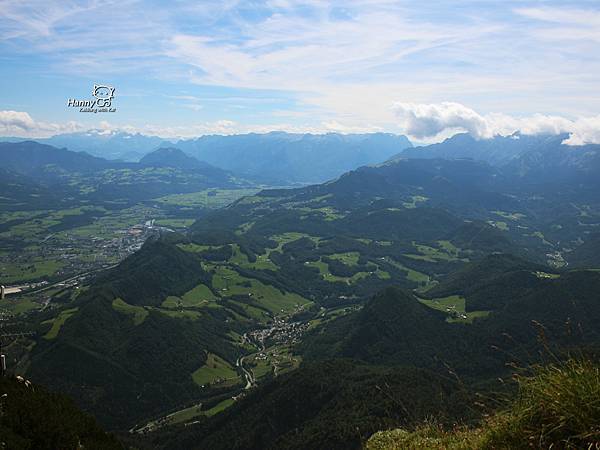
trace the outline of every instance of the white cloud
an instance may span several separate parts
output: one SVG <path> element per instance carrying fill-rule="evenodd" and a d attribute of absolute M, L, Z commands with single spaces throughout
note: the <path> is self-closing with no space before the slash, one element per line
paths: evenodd
<path fill-rule="evenodd" d="M 593 27 L 600 27 L 600 12 L 596 10 L 592 10 L 568 8 L 545 7 L 543 8 L 516 8 L 515 12 L 520 15 L 533 19 L 546 22 L 559 23 L 565 23 Z"/>
<path fill-rule="evenodd" d="M 371 2 L 347 1 L 349 19 L 339 20 L 331 16 L 333 2 L 311 2 L 317 12 L 303 16 L 296 0 L 270 2 L 276 11 L 263 20 L 253 23 L 242 19 L 236 22 L 238 37 L 234 39 L 227 31 L 175 33 L 167 42 L 166 53 L 171 58 L 196 68 L 190 77 L 191 82 L 202 85 L 232 86 L 238 88 L 273 88 L 295 92 L 302 105 L 319 108 L 318 114 L 359 124 L 366 121 L 386 129 L 393 121 L 389 109 L 389 98 L 403 98 L 409 101 L 439 102 L 449 97 L 488 110 L 505 110 L 507 104 L 519 113 L 531 114 L 537 110 L 560 111 L 564 114 L 594 114 L 600 104 L 600 97 L 589 93 L 596 90 L 600 63 L 595 47 L 589 50 L 590 35 L 597 34 L 600 27 L 594 27 L 599 12 L 556 8 L 534 9 L 516 9 L 509 20 L 502 20 L 494 14 L 463 13 L 471 8 L 457 9 L 445 5 L 445 20 L 428 6 L 416 7 L 397 2 L 375 1 Z M 566 27 L 570 36 L 555 38 L 550 46 L 543 35 L 563 36 L 552 27 Z M 563 11 L 566 16 L 562 23 L 553 22 L 560 18 Z"/>
<path fill-rule="evenodd" d="M 338 20 L 331 17 L 332 6 L 327 2 L 313 2 L 314 13 L 309 15 L 299 13 L 298 2 L 282 2 L 284 11 L 274 13 L 261 22 L 237 22 L 238 32 L 243 38 L 231 39 L 230 33 L 214 32 L 202 34 L 176 33 L 170 38 L 166 53 L 170 57 L 201 70 L 191 78 L 194 83 L 253 88 L 275 87 L 279 89 L 322 91 L 328 87 L 353 78 L 368 79 L 369 84 L 378 79 L 391 79 L 398 74 L 398 65 L 408 57 L 430 50 L 474 41 L 499 29 L 495 24 L 475 24 L 447 25 L 411 19 L 406 9 L 388 2 L 376 1 L 366 5 L 356 2 L 349 2 L 348 7 L 353 13 L 351 19 Z"/>
<path fill-rule="evenodd" d="M 517 117 L 500 113 L 479 114 L 474 110 L 459 103 L 447 102 L 436 104 L 425 104 L 396 102 L 392 108 L 397 118 L 398 126 L 397 131 L 404 133 L 414 140 L 426 143 L 437 142 L 459 132 L 468 132 L 478 139 L 486 139 L 497 135 L 508 136 L 517 132 L 526 135 L 570 133 L 564 143 L 570 145 L 600 144 L 600 115 L 573 119 L 557 116 L 537 114 L 523 117 Z M 389 130 L 374 124 L 366 123 L 358 123 L 352 118 L 345 120 L 331 119 L 313 123 L 290 123 L 248 124 L 226 119 L 173 126 L 150 124 L 140 125 L 114 124 L 103 120 L 93 127 L 76 122 L 52 123 L 34 120 L 27 112 L 17 111 L 0 111 L 0 136 L 42 138 L 64 133 L 83 132 L 93 130 L 96 134 L 109 135 L 116 132 L 138 133 L 171 139 L 192 138 L 209 134 L 227 135 L 249 133 L 267 133 L 273 131 L 320 134 L 329 133 L 369 133 Z"/>
<path fill-rule="evenodd" d="M 141 91 L 170 92 L 176 82 L 186 94 L 202 93 L 207 97 L 230 90 L 231 98 L 220 97 L 218 102 L 190 95 L 160 99 L 186 109 L 185 114 L 165 114 L 164 125 L 185 133 L 177 121 L 207 120 L 197 128 L 218 129 L 218 119 L 244 104 L 233 99 L 252 93 L 252 102 L 267 101 L 267 95 L 277 98 L 272 105 L 246 108 L 276 128 L 331 129 L 399 131 L 394 113 L 390 110 L 390 99 L 437 105 L 430 113 L 408 108 L 402 120 L 413 122 L 415 136 L 442 127 L 447 134 L 449 123 L 485 137 L 503 128 L 575 129 L 575 120 L 533 115 L 537 111 L 547 111 L 567 116 L 592 116 L 600 112 L 600 52 L 600 10 L 593 1 L 575 2 L 461 2 L 449 0 L 438 2 L 412 2 L 392 0 L 267 0 L 263 2 L 244 2 L 240 0 L 205 0 L 201 2 L 154 2 L 150 7 L 141 0 L 0 0 L 0 53 L 10 61 L 26 60 L 25 68 L 42 66 L 42 76 L 66 74 L 69 84 L 78 82 L 77 75 L 97 79 L 112 75 L 119 86 L 138 84 Z M 487 117 L 459 106 L 439 106 L 449 98 L 474 107 L 476 111 L 502 111 L 529 116 L 527 122 L 514 124 L 515 116 Z M 143 123 L 147 117 L 141 108 L 120 109 L 119 120 Z M 35 104 L 13 101 L 0 108 L 22 108 L 50 122 L 53 116 L 43 117 Z M 589 140 L 595 135 L 581 129 L 574 138 Z M 251 114 L 231 114 L 241 122 Z M 39 64 L 33 64 L 38 56 L 44 57 Z M 7 80 L 15 76 L 9 70 Z"/>
<path fill-rule="evenodd" d="M 34 128 L 35 124 L 33 120 L 29 114 L 25 112 L 12 111 L 0 111 L 0 126 L 6 129 L 18 129 L 24 131 L 28 131 Z"/>
<path fill-rule="evenodd" d="M 76 122 L 68 122 L 61 124 L 36 121 L 26 112 L 8 110 L 4 110 L 0 112 L 0 135 L 6 136 L 23 137 L 48 137 L 56 134 L 80 131 L 84 130 L 84 126 Z"/>
<path fill-rule="evenodd" d="M 139 0 L 0 0 L 0 53 L 27 58 L 44 55 L 44 71 L 97 77 L 109 74 L 117 77 L 144 74 L 136 79 L 208 85 L 238 89 L 272 89 L 284 92 L 301 107 L 311 106 L 318 121 L 352 121 L 353 127 L 368 122 L 384 128 L 394 121 L 389 109 L 389 98 L 401 98 L 406 101 L 436 103 L 449 98 L 487 110 L 507 110 L 506 105 L 525 115 L 538 110 L 587 115 L 594 114 L 600 109 L 600 97 L 597 93 L 600 62 L 597 46 L 600 36 L 600 12 L 593 2 L 570 2 L 544 1 L 544 7 L 506 7 L 506 3 L 477 1 L 459 5 L 455 0 L 436 2 L 412 2 L 389 0 L 273 0 L 254 2 L 205 0 L 201 2 L 154 2 L 150 7 Z M 202 109 L 205 118 L 210 108 L 198 102 L 181 103 L 192 115 Z M 522 5 L 526 3 L 514 1 L 507 5 Z M 577 3 L 584 7 L 568 7 Z"/>
<path fill-rule="evenodd" d="M 584 117 L 569 119 L 564 117 L 539 114 L 522 117 L 516 117 L 499 113 L 491 113 L 483 115 L 459 103 L 445 102 L 437 104 L 422 104 L 398 102 L 394 104 L 393 109 L 399 119 L 400 128 L 408 135 L 414 139 L 435 142 L 457 132 L 468 132 L 477 139 L 486 139 L 497 135 L 508 136 L 518 132 L 525 135 L 553 134 L 569 133 L 569 138 L 563 142 L 569 145 L 600 144 L 600 116 Z"/>
<path fill-rule="evenodd" d="M 565 7 L 561 8 L 551 7 L 543 7 L 541 8 L 519 8 L 515 9 L 515 13 L 543 24 L 541 28 L 535 31 L 535 35 L 545 40 L 560 41 L 585 41 L 597 43 L 600 39 L 600 11 L 591 9 L 578 9 Z"/>
<path fill-rule="evenodd" d="M 310 125 L 306 124 L 284 123 L 258 124 L 244 124 L 230 120 L 219 120 L 172 126 L 149 124 L 135 126 L 124 124 L 116 124 L 105 121 L 101 121 L 93 126 L 85 125 L 77 122 L 51 123 L 36 121 L 27 112 L 13 111 L 0 111 L 0 136 L 4 136 L 32 138 L 43 138 L 65 133 L 82 132 L 94 132 L 94 134 L 109 136 L 117 132 L 137 133 L 169 139 L 192 138 L 209 134 L 228 135 L 250 133 L 267 133 L 273 131 L 283 131 L 293 133 L 307 133 L 320 134 L 333 132 L 340 133 L 361 133 L 381 131 L 381 128 L 370 125 L 358 125 L 347 122 L 332 120 Z"/>
<path fill-rule="evenodd" d="M 574 122 L 574 130 L 568 139 L 564 143 L 571 145 L 582 145 L 592 143 L 600 144 L 600 115 L 594 116 L 596 117 L 581 118 Z"/>
<path fill-rule="evenodd" d="M 409 135 L 415 138 L 420 139 L 428 138 L 436 136 L 448 129 L 460 129 L 468 132 L 475 136 L 482 137 L 491 137 L 486 120 L 473 110 L 458 103 L 449 102 L 445 102 L 437 104 L 419 104 L 398 102 L 394 104 L 393 109 L 400 120 L 400 127 Z"/>

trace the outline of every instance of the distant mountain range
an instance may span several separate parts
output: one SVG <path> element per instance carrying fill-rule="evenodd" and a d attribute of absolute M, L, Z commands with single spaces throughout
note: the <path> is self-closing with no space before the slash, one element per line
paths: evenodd
<path fill-rule="evenodd" d="M 322 182 L 364 165 L 378 164 L 384 161 L 409 158 L 428 159 L 470 159 L 484 161 L 495 167 L 511 166 L 522 175 L 555 166 L 590 169 L 590 163 L 597 164 L 600 145 L 568 146 L 561 143 L 568 138 L 567 134 L 526 135 L 516 133 L 510 136 L 499 136 L 489 139 L 476 139 L 468 134 L 457 134 L 438 144 L 414 147 L 406 137 L 387 133 L 355 134 L 346 135 L 334 133 L 320 135 L 277 132 L 262 134 L 255 133 L 225 136 L 219 135 L 208 135 L 193 139 L 174 141 L 155 136 L 98 130 L 57 135 L 49 138 L 33 139 L 37 142 L 106 159 L 135 162 L 159 148 L 176 148 L 191 156 L 220 168 L 249 176 L 289 182 Z M 4 137 L 0 142 L 22 142 L 30 139 Z"/>
<path fill-rule="evenodd" d="M 117 159 L 125 161 L 137 161 L 146 154 L 160 147 L 173 145 L 170 141 L 156 136 L 152 136 L 144 135 L 139 133 L 115 132 L 103 130 L 90 130 L 90 131 L 57 135 L 46 139 L 36 139 L 36 141 L 58 147 L 65 147 L 73 151 L 84 151 L 92 155 L 108 159 Z"/>
<path fill-rule="evenodd" d="M 345 135 L 332 133 L 322 135 L 304 134 L 293 134 L 281 132 L 272 132 L 265 134 L 251 134 L 227 136 L 203 136 L 197 139 L 179 141 L 174 145 L 189 154 L 218 167 L 235 172 L 247 177 L 260 178 L 267 182 L 278 184 L 286 184 L 291 182 L 308 183 L 322 182 L 336 177 L 347 171 L 360 166 L 380 163 L 403 150 L 412 146 L 409 140 L 404 136 L 382 133 Z"/>
<path fill-rule="evenodd" d="M 79 152 L 83 151 L 94 156 L 131 162 L 140 160 L 149 153 L 161 148 L 177 148 L 189 155 L 222 169 L 236 173 L 246 178 L 258 180 L 266 184 L 286 185 L 294 183 L 313 183 L 327 181 L 359 166 L 381 163 L 401 151 L 412 146 L 407 137 L 383 133 L 345 135 L 334 133 L 321 135 L 275 132 L 264 134 L 245 134 L 228 136 L 208 135 L 196 139 L 180 140 L 175 143 L 158 137 L 127 133 L 93 130 L 88 132 L 64 134 L 36 140 L 38 142 Z M 13 142 L 24 141 L 17 138 L 2 138 L 1 140 Z"/>
<path fill-rule="evenodd" d="M 562 143 L 568 138 L 568 134 L 546 135 L 526 135 L 516 134 L 506 137 L 499 136 L 489 139 L 476 139 L 468 134 L 458 134 L 440 143 L 427 146 L 405 149 L 390 160 L 418 158 L 433 159 L 462 159 L 466 158 L 486 162 L 492 166 L 505 168 L 511 174 L 537 181 L 551 182 L 584 176 L 594 177 L 600 169 L 600 145 L 569 146 Z"/>
<path fill-rule="evenodd" d="M 355 134 L 346 135 L 334 133 L 320 135 L 277 132 L 262 134 L 253 133 L 227 136 L 209 135 L 175 142 L 154 136 L 97 130 L 87 132 L 64 134 L 36 141 L 45 144 L 110 160 L 136 162 L 160 148 L 176 148 L 186 154 L 211 165 L 266 184 L 288 185 L 295 183 L 319 183 L 335 178 L 346 172 L 362 166 L 403 159 L 471 159 L 488 163 L 492 166 L 507 169 L 510 173 L 539 181 L 543 178 L 547 183 L 600 170 L 600 145 L 570 146 L 561 144 L 569 135 L 525 135 L 499 136 L 489 139 L 476 139 L 468 134 L 458 134 L 440 143 L 415 148 L 406 137 L 387 133 Z M 0 141 L 11 142 L 26 141 L 19 138 L 0 138 Z M 182 155 L 178 153 L 179 162 Z"/>
<path fill-rule="evenodd" d="M 484 161 L 492 165 L 503 165 L 512 160 L 517 158 L 526 153 L 541 148 L 548 148 L 548 146 L 557 146 L 569 136 L 562 135 L 539 135 L 533 136 L 516 134 L 511 136 L 499 136 L 489 139 L 476 139 L 469 134 L 461 133 L 453 136 L 440 143 L 416 147 L 402 151 L 398 156 L 406 158 L 435 158 L 448 159 L 467 158 Z"/>

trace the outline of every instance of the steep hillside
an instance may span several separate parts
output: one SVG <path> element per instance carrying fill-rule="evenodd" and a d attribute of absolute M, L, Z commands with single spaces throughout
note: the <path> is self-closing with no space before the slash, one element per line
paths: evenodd
<path fill-rule="evenodd" d="M 509 252 L 513 252 L 535 258 L 535 254 L 526 248 L 517 249 L 509 234 L 504 230 L 500 229 L 493 223 L 485 222 L 480 220 L 466 221 L 458 229 L 450 231 L 445 238 L 450 241 L 457 247 L 467 249 L 477 249 L 486 253 Z"/>
<path fill-rule="evenodd" d="M 600 369 L 597 363 L 584 359 L 551 364 L 545 367 L 535 366 L 531 375 L 517 376 L 519 387 L 518 395 L 501 411 L 485 419 L 479 427 L 456 427 L 449 429 L 441 424 L 429 422 L 410 430 L 401 429 L 379 432 L 370 438 L 366 446 L 366 450 L 399 450 L 438 449 L 458 450 L 507 448 L 514 449 L 527 449 L 532 447 L 573 449 L 594 447 L 600 439 L 600 432 L 597 426 L 600 419 L 600 411 L 596 405 L 600 389 Z"/>
<path fill-rule="evenodd" d="M 262 387 L 212 420 L 182 429 L 174 429 L 171 434 L 155 440 L 153 444 L 162 448 L 162 442 L 167 442 L 164 448 L 215 449 L 241 450 L 326 448 L 331 449 L 359 449 L 363 440 L 379 427 L 388 427 L 394 424 L 411 424 L 426 417 L 437 417 L 442 423 L 449 418 L 467 418 L 470 414 L 468 398 L 457 383 L 424 370 L 412 368 L 387 368 L 367 365 L 350 360 L 339 360 L 316 364 L 310 364 L 292 373 L 280 377 Z"/>
<path fill-rule="evenodd" d="M 409 293 L 393 288 L 389 288 L 375 296 L 358 312 L 336 320 L 315 331 L 301 346 L 304 356 L 310 359 L 322 359 L 340 357 L 348 357 L 376 363 L 387 363 L 408 364 L 420 367 L 430 367 L 435 364 L 434 359 L 449 352 L 448 346 L 453 346 L 452 329 L 445 322 L 446 315 L 421 304 Z M 450 353 L 456 354 L 454 348 Z"/>
<path fill-rule="evenodd" d="M 467 311 L 484 310 L 498 310 L 516 297 L 538 288 L 543 284 L 544 279 L 558 276 L 553 270 L 545 266 L 527 261 L 509 254 L 492 254 L 479 261 L 471 263 L 458 271 L 442 279 L 439 284 L 426 291 L 423 295 L 429 298 L 438 298 L 458 295 L 467 298 L 465 307 Z"/>
<path fill-rule="evenodd" d="M 201 259 L 198 255 L 183 251 L 178 247 L 159 240 L 152 240 L 146 242 L 142 248 L 124 261 L 117 267 L 101 275 L 95 285 L 99 287 L 106 285 L 117 296 L 123 299 L 130 304 L 137 305 L 159 306 L 169 294 L 182 295 L 200 283 L 209 281 L 210 275 L 204 271 L 201 265 Z"/>
<path fill-rule="evenodd" d="M 203 391 L 193 380 L 192 374 L 206 363 L 208 352 L 221 355 L 233 363 L 237 353 L 226 335 L 228 330 L 223 324 L 226 318 L 217 314 L 179 313 L 169 310 L 134 307 L 106 293 L 95 293 L 88 295 L 64 323 L 56 336 L 47 332 L 32 353 L 29 374 L 32 379 L 73 396 L 83 408 L 94 413 L 103 425 L 111 429 L 127 429 L 143 419 L 148 420 L 174 408 L 204 401 L 216 392 Z"/>
<path fill-rule="evenodd" d="M 43 176 L 52 177 L 54 172 L 66 171 L 89 172 L 105 169 L 111 166 L 111 163 L 101 158 L 95 157 L 83 152 L 73 152 L 63 148 L 61 149 L 32 141 L 14 143 L 0 142 L 0 156 L 3 162 L 3 168 L 28 175 Z"/>
<path fill-rule="evenodd" d="M 398 289 L 388 289 L 370 300 L 361 310 L 323 324 L 306 337 L 300 347 L 305 362 L 298 370 L 267 383 L 219 415 L 183 429 L 173 429 L 157 436 L 151 444 L 168 448 L 308 448 L 324 445 L 328 448 L 360 448 L 361 439 L 386 416 L 382 429 L 393 427 L 392 423 L 405 423 L 409 429 L 423 417 L 443 425 L 477 418 L 482 408 L 497 408 L 499 391 L 514 392 L 510 381 L 515 364 L 523 367 L 543 361 L 550 350 L 555 360 L 574 347 L 580 351 L 597 349 L 599 338 L 597 289 L 600 285 L 600 275 L 587 272 L 574 272 L 548 279 L 534 291 L 525 290 L 523 296 L 507 304 L 502 310 L 468 324 L 456 322 L 447 314 Z"/>
<path fill-rule="evenodd" d="M 100 278 L 93 286 L 64 308 L 56 318 L 42 322 L 39 329 L 41 336 L 31 355 L 31 364 L 28 373 L 33 379 L 73 396 L 86 410 L 90 410 L 108 427 L 121 429 L 132 426 L 137 421 L 187 403 L 200 402 L 217 394 L 230 384 L 204 390 L 191 375 L 204 365 L 209 353 L 216 354 L 233 365 L 239 353 L 235 341 L 228 333 L 243 330 L 244 322 L 228 325 L 231 315 L 221 309 L 201 308 L 203 298 L 211 298 L 209 292 L 185 301 L 194 304 L 183 306 L 178 304 L 178 296 L 190 291 L 206 277 L 196 257 L 177 248 L 157 242 L 148 244 L 138 253 L 123 262 L 119 267 Z M 233 385 L 241 383 L 234 371 Z"/>
<path fill-rule="evenodd" d="M 113 436 L 105 433 L 98 425 L 93 417 L 80 411 L 71 400 L 63 395 L 48 392 L 44 387 L 13 378 L 3 377 L 0 381 L 0 447 L 15 450 L 46 450 L 83 448 L 97 450 L 125 449 Z"/>
<path fill-rule="evenodd" d="M 600 233 L 593 233 L 585 237 L 585 242 L 566 255 L 569 264 L 575 267 L 596 268 L 600 268 Z"/>
<path fill-rule="evenodd" d="M 470 307 L 490 306 L 470 324 L 455 319 L 458 307 L 465 308 L 460 296 L 434 297 L 436 287 L 428 293 L 434 300 L 419 300 L 413 296 L 397 290 L 388 290 L 370 300 L 362 310 L 332 321 L 308 335 L 299 348 L 306 359 L 319 359 L 344 356 L 361 359 L 375 363 L 401 363 L 444 370 L 449 366 L 460 376 L 481 380 L 505 373 L 505 364 L 514 360 L 532 362 L 531 358 L 545 345 L 567 348 L 571 346 L 597 346 L 600 332 L 597 322 L 600 317 L 600 308 L 597 301 L 597 290 L 600 286 L 600 274 L 587 271 L 566 272 L 556 277 L 522 277 L 518 288 L 514 287 L 515 277 L 525 273 L 519 270 L 512 272 L 497 272 L 471 291 L 469 280 L 465 278 L 466 286 L 462 287 L 468 305 L 471 298 L 480 301 Z M 544 335 L 544 343 L 537 341 L 541 331 Z"/>

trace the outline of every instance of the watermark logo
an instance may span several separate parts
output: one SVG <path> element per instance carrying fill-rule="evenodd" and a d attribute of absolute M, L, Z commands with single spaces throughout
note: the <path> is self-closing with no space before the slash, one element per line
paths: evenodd
<path fill-rule="evenodd" d="M 101 112 L 116 112 L 116 108 L 112 108 L 112 101 L 115 96 L 115 88 L 111 86 L 94 84 L 92 92 L 92 98 L 83 100 L 69 98 L 67 104 L 68 107 L 79 108 L 79 112 L 103 113 Z"/>
<path fill-rule="evenodd" d="M 114 97 L 115 88 L 110 86 L 104 85 L 94 85 L 94 87 L 92 95 L 97 99 L 96 102 L 99 107 L 111 107 L 111 102 Z"/>

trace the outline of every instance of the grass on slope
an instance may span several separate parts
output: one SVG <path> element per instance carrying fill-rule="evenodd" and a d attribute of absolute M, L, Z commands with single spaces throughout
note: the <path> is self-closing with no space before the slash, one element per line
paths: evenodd
<path fill-rule="evenodd" d="M 235 296 L 246 296 L 259 304 L 272 313 L 276 314 L 282 311 L 287 312 L 293 311 L 297 305 L 302 305 L 310 302 L 306 299 L 296 294 L 287 292 L 283 293 L 272 286 L 263 283 L 257 280 L 244 277 L 240 275 L 234 270 L 216 265 L 212 283 L 215 289 L 217 289 L 222 297 Z"/>
<path fill-rule="evenodd" d="M 453 295 L 447 297 L 435 298 L 430 300 L 426 299 L 419 299 L 420 302 L 429 307 L 449 314 L 447 321 L 451 323 L 471 323 L 475 318 L 488 316 L 489 311 L 477 311 L 465 312 L 465 298 L 458 295 Z"/>
<path fill-rule="evenodd" d="M 190 306 L 177 297 L 170 296 L 163 302 L 162 306 L 169 309 L 165 309 L 153 307 L 147 307 L 131 305 L 119 298 L 113 300 L 112 307 L 119 312 L 131 316 L 135 326 L 139 325 L 144 322 L 148 315 L 150 310 L 156 311 L 167 316 L 178 319 L 183 319 L 196 320 L 201 316 L 201 312 L 190 310 L 172 310 L 184 306 Z"/>
<path fill-rule="evenodd" d="M 325 281 L 332 282 L 341 282 L 349 284 L 355 283 L 374 274 L 381 279 L 390 279 L 390 273 L 381 270 L 375 265 L 372 266 L 370 272 L 361 271 L 356 273 L 350 277 L 344 277 L 333 275 L 330 271 L 329 264 L 321 260 L 306 262 L 305 265 L 317 268 Z M 354 266 L 357 265 L 358 257 L 356 257 L 356 261 L 351 253 L 330 255 L 331 258 L 339 260 L 350 266 Z"/>
<path fill-rule="evenodd" d="M 216 300 L 216 298 L 210 289 L 206 285 L 200 284 L 194 288 L 186 293 L 182 297 L 182 307 L 198 306 L 205 303 Z"/>
<path fill-rule="evenodd" d="M 168 424 L 175 424 L 188 422 L 201 416 L 212 416 L 224 410 L 235 402 L 230 398 L 222 401 L 210 409 L 204 410 L 202 409 L 202 405 L 195 405 L 172 414 L 168 416 Z"/>
<path fill-rule="evenodd" d="M 77 312 L 79 308 L 71 308 L 73 309 L 68 309 L 61 312 L 56 318 L 51 320 L 43 323 L 52 322 L 52 327 L 43 337 L 48 340 L 55 339 L 60 331 L 61 328 L 67 320 L 71 317 Z"/>
<path fill-rule="evenodd" d="M 249 268 L 257 270 L 271 270 L 275 271 L 278 270 L 278 266 L 272 262 L 269 258 L 270 252 L 264 254 L 256 255 L 256 262 L 250 262 L 247 256 L 240 249 L 239 244 L 232 244 L 233 250 L 233 254 L 229 261 L 231 263 L 245 268 Z"/>
<path fill-rule="evenodd" d="M 416 208 L 418 203 L 424 202 L 428 200 L 428 197 L 417 195 L 415 196 L 411 196 L 411 200 L 409 203 L 408 201 L 403 203 L 404 208 L 412 209 Z"/>
<path fill-rule="evenodd" d="M 220 402 L 211 408 L 204 410 L 202 403 L 197 404 L 175 412 L 170 414 L 163 418 L 149 422 L 144 428 L 148 430 L 152 430 L 162 426 L 179 424 L 189 422 L 202 416 L 210 417 L 232 405 L 234 401 L 231 397 Z"/>
<path fill-rule="evenodd" d="M 180 310 L 182 311 L 175 310 L 156 308 L 154 310 L 172 318 L 192 320 L 196 320 L 201 317 L 201 313 L 197 311 L 189 310 Z"/>
<path fill-rule="evenodd" d="M 322 239 L 319 237 L 311 236 L 307 234 L 303 233 L 295 232 L 288 232 L 278 235 L 274 235 L 270 237 L 270 239 L 276 241 L 277 245 L 275 248 L 267 249 L 269 253 L 273 251 L 281 251 L 283 246 L 284 245 L 300 239 L 304 237 L 311 239 L 313 242 L 317 243 Z"/>
<path fill-rule="evenodd" d="M 389 263 L 397 267 L 402 270 L 407 271 L 407 275 L 406 278 L 411 281 L 422 284 L 427 285 L 431 282 L 430 276 L 426 274 L 407 267 L 400 263 L 388 257 L 383 258 Z"/>
<path fill-rule="evenodd" d="M 149 313 L 144 307 L 131 305 L 126 302 L 120 298 L 115 298 L 112 303 L 113 309 L 121 313 L 131 316 L 133 320 L 134 325 L 138 325 L 144 322 Z"/>
<path fill-rule="evenodd" d="M 358 263 L 360 256 L 360 252 L 347 252 L 345 253 L 337 253 L 329 255 L 329 258 L 336 259 L 349 266 L 354 266 L 358 265 Z"/>
<path fill-rule="evenodd" d="M 234 403 L 234 399 L 226 399 L 219 403 L 213 407 L 205 411 L 204 414 L 210 417 L 224 410 L 230 406 Z"/>
<path fill-rule="evenodd" d="M 217 298 L 207 286 L 203 284 L 199 284 L 191 290 L 186 293 L 181 297 L 173 296 L 168 296 L 161 305 L 161 307 L 169 309 L 202 307 L 214 302 Z"/>
<path fill-rule="evenodd" d="M 600 365 L 586 360 L 571 360 L 564 363 L 536 368 L 534 375 L 517 377 L 519 388 L 518 395 L 509 409 L 489 418 L 478 428 L 472 429 L 461 427 L 454 430 L 445 430 L 434 424 L 427 423 L 412 431 L 402 430 L 394 430 L 377 433 L 370 438 L 366 446 L 367 450 L 441 449 L 456 450 L 479 449 L 520 449 L 543 448 L 580 449 L 596 448 L 600 442 Z"/>
<path fill-rule="evenodd" d="M 195 383 L 200 386 L 211 384 L 232 383 L 236 383 L 240 381 L 240 379 L 236 371 L 228 362 L 216 355 L 211 353 L 208 353 L 205 365 L 193 372 L 192 378 Z"/>
<path fill-rule="evenodd" d="M 466 259 L 462 259 L 458 258 L 459 249 L 448 241 L 438 241 L 439 248 L 435 248 L 430 246 L 413 243 L 413 245 L 419 253 L 417 254 L 406 254 L 405 256 L 412 259 L 430 262 L 447 261 L 455 261 L 460 260 L 466 262 Z"/>

